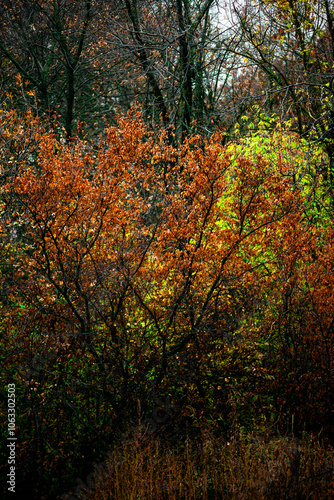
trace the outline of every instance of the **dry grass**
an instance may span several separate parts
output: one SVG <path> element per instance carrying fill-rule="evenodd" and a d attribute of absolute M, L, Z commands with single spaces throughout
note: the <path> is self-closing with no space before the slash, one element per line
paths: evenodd
<path fill-rule="evenodd" d="M 178 448 L 153 436 L 148 439 L 141 435 L 111 454 L 103 467 L 96 467 L 93 480 L 85 490 L 81 489 L 80 497 L 89 500 L 164 500 L 217 499 L 240 500 L 283 499 L 310 499 L 325 500 L 334 498 L 334 449 L 326 448 L 310 438 L 300 441 L 290 438 L 276 438 L 269 441 L 257 436 L 235 437 L 228 442 L 214 438 L 209 432 L 204 432 L 201 440 L 194 443 L 187 442 Z"/>

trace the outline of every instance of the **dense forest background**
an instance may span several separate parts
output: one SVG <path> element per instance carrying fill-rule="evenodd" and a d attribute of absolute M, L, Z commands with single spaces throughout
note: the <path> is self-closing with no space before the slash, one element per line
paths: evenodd
<path fill-rule="evenodd" d="M 16 486 L 18 498 L 42 499 L 71 498 L 229 498 L 333 498 L 334 380 L 333 368 L 334 294 L 334 7 L 332 0 L 252 0 L 224 2 L 213 0 L 0 0 L 0 280 L 1 438 L 1 478 L 7 483 L 7 385 L 16 383 Z"/>

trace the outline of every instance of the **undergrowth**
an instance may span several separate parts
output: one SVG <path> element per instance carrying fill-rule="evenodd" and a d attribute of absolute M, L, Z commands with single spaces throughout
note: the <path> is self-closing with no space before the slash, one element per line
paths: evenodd
<path fill-rule="evenodd" d="M 89 485 L 82 483 L 75 493 L 64 498 L 79 498 L 87 500 L 192 500 L 203 499 L 208 500 L 221 499 L 236 500 L 289 499 L 303 499 L 322 500 L 334 498 L 334 450 L 330 447 L 320 443 L 314 438 L 306 435 L 301 439 L 277 436 L 275 438 L 258 434 L 243 435 L 236 431 L 229 441 L 214 437 L 210 431 L 205 430 L 199 439 L 188 439 L 177 445 L 158 437 L 138 433 L 129 441 L 113 451 L 103 465 L 97 466 L 89 481 Z"/>

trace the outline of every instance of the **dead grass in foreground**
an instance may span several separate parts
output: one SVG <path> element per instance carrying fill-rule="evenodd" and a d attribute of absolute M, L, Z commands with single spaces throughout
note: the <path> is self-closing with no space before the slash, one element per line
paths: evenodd
<path fill-rule="evenodd" d="M 325 500 L 334 498 L 334 450 L 330 447 L 325 447 L 309 437 L 301 441 L 291 438 L 278 438 L 266 440 L 258 436 L 236 437 L 229 442 L 214 438 L 209 432 L 204 432 L 200 441 L 188 442 L 177 448 L 153 436 L 146 438 L 142 435 L 138 435 L 129 443 L 111 453 L 103 467 L 96 467 L 90 486 L 81 490 L 80 498 L 88 500 L 174 500 L 217 499 L 240 500 L 283 499 L 309 499 Z"/>

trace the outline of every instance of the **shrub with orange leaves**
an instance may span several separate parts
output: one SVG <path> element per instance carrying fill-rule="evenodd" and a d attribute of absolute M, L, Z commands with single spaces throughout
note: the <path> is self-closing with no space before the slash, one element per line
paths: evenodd
<path fill-rule="evenodd" d="M 327 418 L 324 404 L 305 398 L 303 390 L 314 390 L 323 371 L 319 364 L 326 353 L 326 369 L 330 374 L 332 357 L 330 308 L 332 295 L 330 248 L 332 240 L 330 228 L 321 242 L 319 231 L 306 216 L 308 197 L 295 182 L 293 167 L 281 161 L 278 165 L 259 155 L 254 159 L 233 156 L 222 148 L 219 134 L 204 143 L 200 137 L 191 137 L 177 150 L 167 143 L 165 131 L 154 137 L 142 122 L 139 112 L 132 112 L 107 131 L 107 137 L 97 149 L 80 140 L 63 145 L 52 132 L 34 136 L 38 145 L 35 161 L 18 162 L 15 174 L 1 189 L 10 223 L 3 216 L 1 230 L 12 248 L 3 260 L 11 267 L 6 296 L 2 303 L 2 355 L 4 383 L 17 382 L 22 431 L 28 436 L 22 450 L 26 487 L 42 488 L 37 472 L 43 469 L 43 484 L 53 484 L 54 492 L 65 486 L 79 466 L 82 472 L 90 459 L 102 457 L 114 439 L 113 433 L 134 423 L 139 400 L 143 414 L 148 414 L 154 393 L 164 395 L 181 406 L 180 423 L 186 419 L 196 426 L 205 421 L 226 429 L 234 415 L 249 423 L 260 406 L 246 401 L 262 400 L 276 387 L 276 404 L 282 406 L 282 377 L 288 377 L 283 393 L 295 391 L 299 398 L 293 409 L 306 419 L 305 401 Z M 300 360 L 304 363 L 298 387 L 291 378 Z M 322 400 L 327 402 L 330 393 L 324 386 Z M 307 322 L 302 318 L 306 307 L 309 315 Z M 277 367 L 270 363 L 275 352 Z M 271 392 L 270 412 L 275 402 Z M 15 221 L 16 233 L 9 235 Z M 321 298 L 326 291 L 326 302 Z"/>

